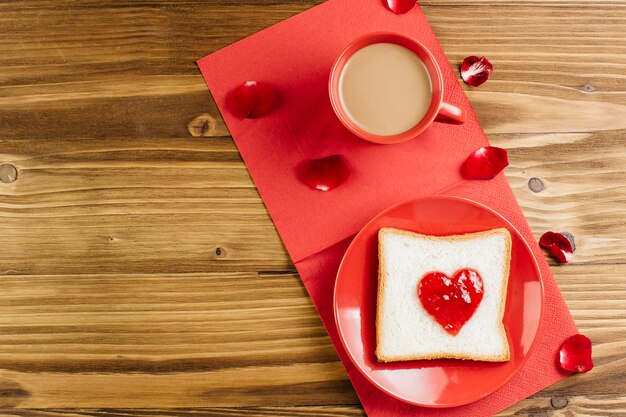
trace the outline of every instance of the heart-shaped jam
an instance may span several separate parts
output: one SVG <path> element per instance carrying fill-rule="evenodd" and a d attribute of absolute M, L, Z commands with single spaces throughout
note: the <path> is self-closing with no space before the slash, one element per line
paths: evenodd
<path fill-rule="evenodd" d="M 418 285 L 418 296 L 425 310 L 451 335 L 456 335 L 475 312 L 483 297 L 483 281 L 478 272 L 470 269 L 460 269 L 451 278 L 441 272 L 430 272 L 421 279 Z"/>

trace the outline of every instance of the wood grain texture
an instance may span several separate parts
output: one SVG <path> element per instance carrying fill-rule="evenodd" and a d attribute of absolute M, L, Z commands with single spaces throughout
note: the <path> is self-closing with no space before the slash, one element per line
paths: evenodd
<path fill-rule="evenodd" d="M 215 407 L 262 406 L 279 403 L 286 406 L 356 404 L 357 400 L 322 325 L 296 274 L 212 273 L 208 274 L 142 275 L 92 275 L 2 276 L 3 292 L 0 296 L 0 389 L 2 404 L 24 407 L 133 407 L 146 408 L 155 406 L 153 392 L 159 392 L 158 407 Z M 536 399 L 576 395 L 622 395 L 625 389 L 626 368 L 624 332 L 626 325 L 626 265 L 621 264 L 600 270 L 595 266 L 578 265 L 555 269 L 556 276 L 577 324 L 593 340 L 596 371 L 567 379 L 538 395 Z"/>
<path fill-rule="evenodd" d="M 19 180 L 9 184 L 0 183 L 0 231 L 6 244 L 0 255 L 0 272 L 21 274 L 143 272 L 258 271 L 294 269 L 231 139 L 137 139 L 132 141 L 110 138 L 105 140 L 51 139 L 43 142 L 37 139 L 4 140 L 2 154 L 19 169 Z M 551 229 L 571 231 L 579 243 L 574 263 L 624 262 L 626 250 L 622 242 L 626 232 L 623 207 L 626 200 L 626 135 L 615 137 L 609 132 L 572 134 L 491 134 L 492 144 L 509 148 L 511 164 L 506 174 L 537 237 Z M 527 181 L 533 177 L 543 178 L 546 189 L 537 195 L 528 189 Z"/>
<path fill-rule="evenodd" d="M 0 182 L 0 414 L 31 416 L 364 416 L 358 400 L 219 114 L 194 63 L 196 59 L 319 3 L 306 0 L 69 1 L 0 1 L 0 164 L 10 164 L 18 170 L 14 182 Z M 573 232 L 578 247 L 572 264 L 552 268 L 579 328 L 594 341 L 595 371 L 566 379 L 497 415 L 502 416 L 626 416 L 626 248 L 626 216 L 626 2 L 622 0 L 504 0 L 425 0 L 420 2 L 453 67 L 469 54 L 486 55 L 497 67 L 488 83 L 476 89 L 463 85 L 492 144 L 508 148 L 511 164 L 505 172 L 537 238 L 547 229 Z M 546 184 L 541 193 L 530 192 L 526 182 L 536 176 Z"/>

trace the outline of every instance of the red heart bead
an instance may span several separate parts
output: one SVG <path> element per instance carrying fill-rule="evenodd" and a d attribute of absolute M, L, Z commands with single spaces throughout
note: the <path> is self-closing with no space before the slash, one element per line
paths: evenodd
<path fill-rule="evenodd" d="M 430 272 L 421 279 L 418 285 L 418 296 L 425 310 L 451 335 L 456 335 L 475 312 L 483 297 L 483 281 L 478 272 L 470 269 L 461 269 L 454 274 L 452 278 L 441 272 Z"/>

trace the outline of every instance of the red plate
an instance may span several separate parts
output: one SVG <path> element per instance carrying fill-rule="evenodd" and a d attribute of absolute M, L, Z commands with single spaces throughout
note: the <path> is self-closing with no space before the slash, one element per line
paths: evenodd
<path fill-rule="evenodd" d="M 531 352 L 543 312 L 543 284 L 537 263 L 527 243 L 513 226 L 499 214 L 484 205 L 462 198 L 443 196 L 434 196 L 405 202 L 385 210 L 368 223 L 355 237 L 345 254 L 338 272 L 334 295 L 334 313 L 341 340 L 352 361 L 366 378 L 386 393 L 404 402 L 427 407 L 453 407 L 476 401 L 494 392 L 508 381 L 523 365 Z M 507 228 L 511 234 L 512 242 L 511 265 L 504 321 L 511 353 L 510 361 L 502 363 L 454 360 L 439 360 L 380 363 L 375 358 L 375 319 L 378 259 L 377 252 L 377 233 L 381 227 L 393 227 L 431 235 L 461 234 L 502 227 Z"/>

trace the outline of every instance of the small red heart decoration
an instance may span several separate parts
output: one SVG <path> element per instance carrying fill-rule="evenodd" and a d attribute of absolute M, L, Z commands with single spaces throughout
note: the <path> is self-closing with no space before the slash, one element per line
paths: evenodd
<path fill-rule="evenodd" d="M 478 272 L 470 269 L 461 269 L 454 274 L 452 278 L 441 272 L 430 272 L 421 279 L 418 285 L 418 297 L 427 312 L 451 335 L 456 335 L 467 321 L 471 318 L 483 298 L 483 281 Z"/>

